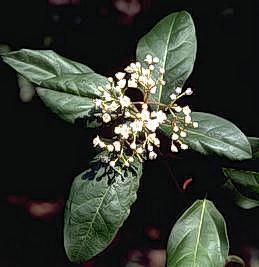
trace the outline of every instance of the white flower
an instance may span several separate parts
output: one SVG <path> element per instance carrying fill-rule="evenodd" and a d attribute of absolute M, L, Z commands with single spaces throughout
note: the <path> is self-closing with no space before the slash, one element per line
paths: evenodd
<path fill-rule="evenodd" d="M 155 65 L 149 65 L 149 70 L 153 71 L 155 67 L 153 66 Z"/>
<path fill-rule="evenodd" d="M 113 82 L 113 78 L 112 77 L 108 77 L 107 79 L 111 84 Z"/>
<path fill-rule="evenodd" d="M 140 114 L 142 120 L 149 120 L 150 116 L 150 112 L 148 110 L 144 109 L 143 108 Z"/>
<path fill-rule="evenodd" d="M 148 150 L 149 151 L 153 151 L 153 146 L 149 144 L 147 148 Z"/>
<path fill-rule="evenodd" d="M 120 126 L 120 134 L 123 139 L 128 139 L 129 137 L 130 132 L 131 134 L 130 128 L 126 125 L 128 124 L 124 124 Z M 116 127 L 115 128 L 116 130 Z"/>
<path fill-rule="evenodd" d="M 180 147 L 181 147 L 182 150 L 184 150 L 188 149 L 188 145 L 182 143 Z"/>
<path fill-rule="evenodd" d="M 134 150 L 136 149 L 136 143 L 134 142 L 130 144 L 130 148 Z"/>
<path fill-rule="evenodd" d="M 133 121 L 131 124 L 130 122 L 130 127 L 131 127 L 133 132 L 138 132 L 142 131 L 143 125 L 143 121 L 139 120 L 137 120 Z"/>
<path fill-rule="evenodd" d="M 112 100 L 111 95 L 107 92 L 105 91 L 103 94 L 103 96 L 106 102 L 107 101 L 111 101 Z"/>
<path fill-rule="evenodd" d="M 185 106 L 185 108 L 184 106 L 182 110 L 183 112 L 186 116 L 190 114 L 191 112 L 191 108 L 190 110 L 189 106 Z"/>
<path fill-rule="evenodd" d="M 156 159 L 157 158 L 157 154 L 153 151 L 149 152 L 149 159 L 152 160 Z"/>
<path fill-rule="evenodd" d="M 114 128 L 114 133 L 116 134 L 120 134 L 121 132 L 121 128 L 122 127 L 118 126 Z"/>
<path fill-rule="evenodd" d="M 187 115 L 186 117 L 185 115 L 185 122 L 186 124 L 190 124 L 191 122 L 191 116 Z"/>
<path fill-rule="evenodd" d="M 159 63 L 159 58 L 158 57 L 154 57 L 153 60 L 154 63 Z"/>
<path fill-rule="evenodd" d="M 130 165 L 128 161 L 125 161 L 124 164 L 126 167 L 129 167 Z"/>
<path fill-rule="evenodd" d="M 136 151 L 138 154 L 142 154 L 143 152 L 143 148 L 142 147 L 138 147 L 136 150 Z"/>
<path fill-rule="evenodd" d="M 177 87 L 175 90 L 175 91 L 177 94 L 181 94 L 182 90 L 182 88 L 181 87 Z"/>
<path fill-rule="evenodd" d="M 100 99 L 95 99 L 95 102 L 94 100 L 96 107 L 100 107 L 102 104 L 102 100 Z"/>
<path fill-rule="evenodd" d="M 156 92 L 157 87 L 155 86 L 153 86 L 150 91 L 151 94 L 155 94 Z"/>
<path fill-rule="evenodd" d="M 130 106 L 131 102 L 130 98 L 126 96 L 120 96 L 119 99 L 120 103 L 122 108 Z"/>
<path fill-rule="evenodd" d="M 173 100 L 173 101 L 177 99 L 177 97 L 173 92 L 170 96 L 171 100 Z"/>
<path fill-rule="evenodd" d="M 138 86 L 138 85 L 135 79 L 132 79 L 128 80 L 128 87 L 135 88 L 139 87 Z"/>
<path fill-rule="evenodd" d="M 125 76 L 127 74 L 123 72 L 119 72 L 115 74 L 115 76 L 118 80 L 122 80 Z"/>
<path fill-rule="evenodd" d="M 174 133 L 175 132 L 178 132 L 179 130 L 179 128 L 176 124 L 173 128 Z"/>
<path fill-rule="evenodd" d="M 147 57 L 143 60 L 149 64 L 152 64 L 153 60 L 152 56 L 149 54 L 145 56 Z"/>
<path fill-rule="evenodd" d="M 162 75 L 163 74 L 165 73 L 165 69 L 164 68 L 160 68 L 159 71 Z"/>
<path fill-rule="evenodd" d="M 100 141 L 101 141 L 98 135 L 93 139 L 93 145 L 95 148 L 98 144 L 99 146 Z"/>
<path fill-rule="evenodd" d="M 159 112 L 156 112 L 157 121 L 160 123 L 163 123 L 167 118 L 166 114 L 161 110 L 157 111 Z"/>
<path fill-rule="evenodd" d="M 131 115 L 129 111 L 125 111 L 124 116 L 124 118 L 128 118 L 132 116 Z"/>
<path fill-rule="evenodd" d="M 115 161 L 110 161 L 109 165 L 112 167 L 114 167 L 116 163 Z"/>
<path fill-rule="evenodd" d="M 157 128 L 159 125 L 159 123 L 157 119 L 148 119 L 146 123 L 146 127 L 152 132 L 155 132 Z"/>
<path fill-rule="evenodd" d="M 198 122 L 193 122 L 193 126 L 194 128 L 198 128 L 199 124 L 198 126 Z"/>
<path fill-rule="evenodd" d="M 133 72 L 133 68 L 131 66 L 127 66 L 124 70 L 128 73 L 132 73 Z"/>
<path fill-rule="evenodd" d="M 114 146 L 111 144 L 110 143 L 107 147 L 107 149 L 110 153 L 111 152 L 114 150 Z"/>
<path fill-rule="evenodd" d="M 177 148 L 173 143 L 172 141 L 171 147 L 171 151 L 174 152 L 178 152 L 178 149 Z"/>
<path fill-rule="evenodd" d="M 185 138 L 187 135 L 187 133 L 183 131 L 181 131 L 180 134 L 181 137 Z"/>
<path fill-rule="evenodd" d="M 118 109 L 119 105 L 114 101 L 108 106 L 107 105 L 108 110 L 115 111 Z"/>
<path fill-rule="evenodd" d="M 147 110 L 148 109 L 148 105 L 145 103 L 142 104 L 142 109 Z"/>
<path fill-rule="evenodd" d="M 115 151 L 117 151 L 117 152 L 121 150 L 121 145 L 119 141 L 114 141 L 113 144 Z"/>
<path fill-rule="evenodd" d="M 171 140 L 175 140 L 174 141 L 179 139 L 179 138 L 178 134 L 174 133 L 173 133 L 171 138 L 173 139 Z"/>
<path fill-rule="evenodd" d="M 182 111 L 182 107 L 181 107 L 177 105 L 178 106 L 173 107 L 176 112 L 181 112 Z"/>
<path fill-rule="evenodd" d="M 123 80 L 119 80 L 117 83 L 118 86 L 122 89 L 126 86 L 127 80 L 125 79 L 121 79 Z"/>
<path fill-rule="evenodd" d="M 134 159 L 131 155 L 128 159 L 128 160 L 130 163 L 134 162 Z"/>
<path fill-rule="evenodd" d="M 185 92 L 186 95 L 192 95 L 193 91 L 191 88 L 187 88 Z"/>
<path fill-rule="evenodd" d="M 102 117 L 103 121 L 106 123 L 110 122 L 111 121 L 111 117 L 108 113 L 104 113 Z"/>
<path fill-rule="evenodd" d="M 102 141 L 99 142 L 99 147 L 102 148 L 106 147 L 105 143 Z"/>
<path fill-rule="evenodd" d="M 160 80 L 161 85 L 163 85 L 163 87 L 166 83 L 166 81 L 164 80 Z"/>

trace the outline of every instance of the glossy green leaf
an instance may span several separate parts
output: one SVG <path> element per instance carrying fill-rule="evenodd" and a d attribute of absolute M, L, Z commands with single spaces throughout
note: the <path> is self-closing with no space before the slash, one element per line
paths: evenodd
<path fill-rule="evenodd" d="M 101 164 L 100 160 L 96 160 L 88 171 L 76 177 L 72 185 L 69 198 L 66 205 L 64 231 L 64 241 L 66 252 L 70 260 L 74 262 L 82 262 L 90 259 L 105 249 L 113 240 L 118 230 L 130 213 L 130 207 L 136 199 L 136 195 L 139 185 L 139 181 L 142 174 L 142 165 L 137 160 L 129 169 L 117 171 L 106 164 Z"/>
<path fill-rule="evenodd" d="M 187 130 L 187 136 L 185 139 L 185 143 L 189 145 L 192 149 L 206 155 L 215 155 L 222 156 L 228 158 L 232 160 L 243 160 L 251 158 L 252 154 L 250 145 L 245 135 L 232 123 L 222 118 L 215 115 L 206 113 L 198 112 L 192 112 L 192 120 L 199 123 L 199 128 L 191 128 Z M 170 125 L 164 125 L 160 128 L 166 135 L 171 136 L 172 130 Z"/>
<path fill-rule="evenodd" d="M 202 266 L 211 267 L 224 267 L 229 251 L 229 246 L 226 227 L 224 219 L 217 209 L 215 207 L 212 202 L 206 200 L 197 200 L 180 218 L 175 224 L 169 237 L 167 248 L 167 267 L 204 267 Z"/>
<path fill-rule="evenodd" d="M 251 209 L 257 207 L 259 207 L 259 200 L 250 198 L 240 193 L 233 183 L 232 183 L 230 179 L 224 184 L 224 188 L 228 190 L 232 196 L 234 201 L 236 205 L 244 209 Z"/>
<path fill-rule="evenodd" d="M 253 158 L 258 159 L 259 159 L 259 138 L 255 137 L 248 137 L 248 142 L 249 140 L 252 150 Z"/>
<path fill-rule="evenodd" d="M 50 90 L 45 88 L 37 87 L 36 89 L 37 93 L 43 101 L 48 108 L 49 108 L 61 118 L 70 123 L 75 123 L 77 119 L 84 119 L 85 126 L 91 128 L 97 127 L 102 124 L 99 118 L 100 114 L 97 113 L 93 99 L 86 97 L 79 96 L 62 92 Z"/>
<path fill-rule="evenodd" d="M 107 78 L 96 73 L 92 72 L 93 73 L 79 74 L 67 74 L 59 76 L 43 81 L 41 84 L 42 87 L 70 94 L 75 95 L 82 97 L 96 98 L 100 96 L 100 92 L 97 88 L 98 86 L 102 86 L 104 87 L 107 83 Z"/>
<path fill-rule="evenodd" d="M 231 179 L 234 184 L 238 184 L 245 187 L 251 191 L 257 193 L 259 193 L 259 173 L 257 172 L 249 171 L 239 170 L 228 168 L 223 168 L 223 172 L 225 176 Z"/>
<path fill-rule="evenodd" d="M 157 88 L 156 94 L 149 95 L 151 100 L 167 103 L 170 101 L 169 96 L 177 86 L 182 86 L 189 76 L 192 71 L 196 54 L 196 41 L 195 28 L 190 14 L 185 11 L 173 13 L 164 18 L 156 24 L 152 30 L 141 38 L 137 46 L 137 60 L 143 63 L 146 55 L 150 54 L 159 58 L 160 61 L 157 66 L 166 70 L 163 78 L 166 82 L 165 86 Z"/>
<path fill-rule="evenodd" d="M 31 82 L 40 85 L 41 81 L 65 74 L 74 74 L 94 72 L 89 68 L 82 64 L 65 58 L 50 50 L 39 50 L 21 49 L 21 50 L 10 52 L 2 56 L 3 60 L 13 68 L 19 73 Z"/>

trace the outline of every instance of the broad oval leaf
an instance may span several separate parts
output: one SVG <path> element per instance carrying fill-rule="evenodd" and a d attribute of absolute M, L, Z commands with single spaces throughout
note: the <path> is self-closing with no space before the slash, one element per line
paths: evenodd
<path fill-rule="evenodd" d="M 223 168 L 223 172 L 225 176 L 231 179 L 234 184 L 238 184 L 244 187 L 245 187 L 251 191 L 257 193 L 259 193 L 259 173 L 257 172 L 250 171 L 238 170 L 230 168 Z"/>
<path fill-rule="evenodd" d="M 72 262 L 82 262 L 90 259 L 105 249 L 113 240 L 118 230 L 130 213 L 130 207 L 136 199 L 136 195 L 139 185 L 139 180 L 142 174 L 142 164 L 136 160 L 128 169 L 117 171 L 107 165 L 102 165 L 98 159 L 87 172 L 76 177 L 72 185 L 69 198 L 67 202 L 65 212 L 64 235 L 64 243 L 67 255 Z"/>
<path fill-rule="evenodd" d="M 37 93 L 48 108 L 49 108 L 61 118 L 66 121 L 70 123 L 75 123 L 77 119 L 83 119 L 86 127 L 92 128 L 100 126 L 102 123 L 100 119 L 100 114 L 96 110 L 95 104 L 92 98 L 84 97 L 62 92 L 52 90 L 44 88 L 38 87 L 36 89 Z"/>
<path fill-rule="evenodd" d="M 156 24 L 152 30 L 141 38 L 137 46 L 137 60 L 143 63 L 146 55 L 150 54 L 159 58 L 160 62 L 157 64 L 159 68 L 165 68 L 165 73 L 163 78 L 166 82 L 166 85 L 162 87 L 157 88 L 156 94 L 151 94 L 150 99 L 164 103 L 168 103 L 170 100 L 169 96 L 177 86 L 182 86 L 189 76 L 192 71 L 196 55 L 196 46 L 197 48 L 194 23 L 189 13 L 185 11 L 173 13 L 164 18 Z"/>
<path fill-rule="evenodd" d="M 226 227 L 224 219 L 217 209 L 215 207 L 212 202 L 206 200 L 198 200 L 186 211 L 184 213 L 176 223 L 173 228 L 169 237 L 167 248 L 167 267 L 204 267 L 202 266 L 211 267 L 223 267 L 227 258 L 229 250 L 229 246 Z"/>
<path fill-rule="evenodd" d="M 229 178 L 225 184 L 224 183 L 224 188 L 228 190 L 232 196 L 235 204 L 240 207 L 244 209 L 250 209 L 254 208 L 259 207 L 259 200 L 250 198 L 244 195 L 240 192 L 238 190 Z"/>
<path fill-rule="evenodd" d="M 251 146 L 252 150 L 253 158 L 258 159 L 259 159 L 259 138 L 257 137 L 248 137 L 248 140 Z"/>
<path fill-rule="evenodd" d="M 99 90 L 98 91 L 98 86 L 102 86 L 104 87 L 107 83 L 107 78 L 103 76 L 93 72 L 92 73 L 74 74 L 66 74 L 49 79 L 42 82 L 41 85 L 43 87 L 57 91 L 65 92 L 66 93 L 80 96 L 85 97 L 96 98 L 100 96 L 101 94 Z"/>
<path fill-rule="evenodd" d="M 189 145 L 192 149 L 206 155 L 216 155 L 225 157 L 231 160 L 241 160 L 250 159 L 252 156 L 251 148 L 246 136 L 232 123 L 227 120 L 215 115 L 207 113 L 197 112 L 192 112 L 192 120 L 199 123 L 199 128 L 187 128 L 187 136 L 185 139 L 185 143 Z M 164 125 L 160 128 L 165 134 L 169 136 L 173 133 L 170 125 Z"/>
<path fill-rule="evenodd" d="M 39 50 L 21 49 L 21 50 L 10 52 L 2 56 L 3 60 L 18 72 L 31 82 L 32 82 L 38 85 L 44 80 L 46 80 L 64 74 L 74 73 L 74 74 L 94 72 L 90 68 L 82 64 L 65 58 L 50 50 Z"/>

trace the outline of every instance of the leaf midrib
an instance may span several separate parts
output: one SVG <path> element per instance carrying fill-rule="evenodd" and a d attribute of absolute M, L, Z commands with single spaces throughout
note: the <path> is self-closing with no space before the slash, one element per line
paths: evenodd
<path fill-rule="evenodd" d="M 178 18 L 176 17 L 171 23 L 171 25 L 169 29 L 167 38 L 166 42 L 165 51 L 163 58 L 163 63 L 162 68 L 165 69 L 166 61 L 167 57 L 166 57 L 168 52 L 169 42 L 172 32 L 172 29 L 176 19 Z M 162 91 L 163 86 L 160 83 L 158 98 L 159 103 L 161 101 Z"/>
<path fill-rule="evenodd" d="M 198 249 L 200 238 L 202 226 L 204 218 L 204 214 L 206 205 L 206 200 L 203 200 L 202 210 L 201 213 L 199 226 L 198 231 L 197 239 L 195 247 L 194 256 L 193 260 L 192 267 L 195 267 L 197 257 Z"/>
<path fill-rule="evenodd" d="M 99 206 L 98 206 L 93 218 L 91 222 L 90 223 L 89 229 L 88 230 L 82 242 L 82 246 L 79 249 L 77 253 L 76 258 L 78 258 L 78 255 L 79 257 L 81 251 L 84 246 L 85 240 L 86 242 L 87 237 L 89 237 L 90 230 L 91 230 L 94 228 L 92 227 L 96 218 L 97 214 L 98 214 L 100 209 L 107 194 L 110 188 L 109 186 L 108 186 L 102 198 L 101 199 Z"/>

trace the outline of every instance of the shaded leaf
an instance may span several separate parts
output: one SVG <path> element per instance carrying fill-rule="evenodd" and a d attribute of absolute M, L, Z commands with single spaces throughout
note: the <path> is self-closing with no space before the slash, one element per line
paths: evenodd
<path fill-rule="evenodd" d="M 65 214 L 64 237 L 64 241 L 66 252 L 70 260 L 74 262 L 78 262 L 87 261 L 105 249 L 110 244 L 121 226 L 130 213 L 130 207 L 136 199 L 136 194 L 139 184 L 139 180 L 142 174 L 142 165 L 136 160 L 132 166 L 125 170 L 121 170 L 117 171 L 106 164 L 101 164 L 98 157 L 92 164 L 91 168 L 85 173 L 83 173 L 76 177 L 72 185 L 69 197 L 66 206 Z"/>
<path fill-rule="evenodd" d="M 36 89 L 37 93 L 43 101 L 48 108 L 49 108 L 61 118 L 70 123 L 75 123 L 77 119 L 85 119 L 85 126 L 91 128 L 100 126 L 102 123 L 99 117 L 100 113 L 97 113 L 93 99 L 86 97 L 79 96 L 57 91 L 50 90 L 45 88 L 37 87 Z"/>
<path fill-rule="evenodd" d="M 99 86 L 103 86 L 103 87 L 107 84 L 107 80 L 105 77 L 93 72 L 89 73 L 79 74 L 66 74 L 49 79 L 42 82 L 41 85 L 43 87 L 57 91 L 59 91 L 74 95 L 85 97 L 95 98 L 100 96 L 100 91 L 96 88 Z"/>
<path fill-rule="evenodd" d="M 41 81 L 65 74 L 74 73 L 74 74 L 94 72 L 90 68 L 82 64 L 65 58 L 50 50 L 39 50 L 21 49 L 21 50 L 10 52 L 2 56 L 3 60 L 13 68 L 19 73 L 31 82 L 40 85 Z"/>
<path fill-rule="evenodd" d="M 225 176 L 231 179 L 234 184 L 238 184 L 243 186 L 247 188 L 253 192 L 259 193 L 259 173 L 251 171 L 238 170 L 229 168 L 223 168 L 223 172 Z"/>
<path fill-rule="evenodd" d="M 165 68 L 164 80 L 167 82 L 165 86 L 157 88 L 156 94 L 150 95 L 150 99 L 164 103 L 168 103 L 170 100 L 169 96 L 177 86 L 182 86 L 189 76 L 192 71 L 196 54 L 196 41 L 195 28 L 190 14 L 185 11 L 173 13 L 164 18 L 156 24 L 152 30 L 141 38 L 137 46 L 137 60 L 143 63 L 146 55 L 150 54 L 159 58 L 160 62 L 157 64 L 159 68 Z"/>
<path fill-rule="evenodd" d="M 245 135 L 232 123 L 222 118 L 212 114 L 199 112 L 192 112 L 192 120 L 199 123 L 199 128 L 189 128 L 186 130 L 187 136 L 185 139 L 185 143 L 189 145 L 192 149 L 206 155 L 215 155 L 222 156 L 228 158 L 232 160 L 243 160 L 251 158 L 251 148 L 249 143 Z M 163 125 L 159 128 L 168 136 L 171 136 L 172 132 L 172 129 L 170 125 Z"/>
<path fill-rule="evenodd" d="M 225 222 L 223 217 L 211 202 L 205 199 L 203 200 L 197 200 L 180 218 L 175 224 L 169 237 L 167 248 L 167 267 L 198 267 L 202 266 L 211 267 L 223 267 L 228 256 L 229 246 Z"/>
<path fill-rule="evenodd" d="M 259 159 L 259 138 L 255 137 L 248 137 L 248 140 L 251 146 L 252 150 L 253 158 L 258 159 Z"/>
<path fill-rule="evenodd" d="M 236 205 L 244 209 L 251 209 L 259 206 L 259 200 L 254 199 L 250 198 L 247 197 L 240 193 L 238 190 L 231 181 L 230 179 L 224 184 L 224 188 L 228 190 L 231 194 Z"/>

